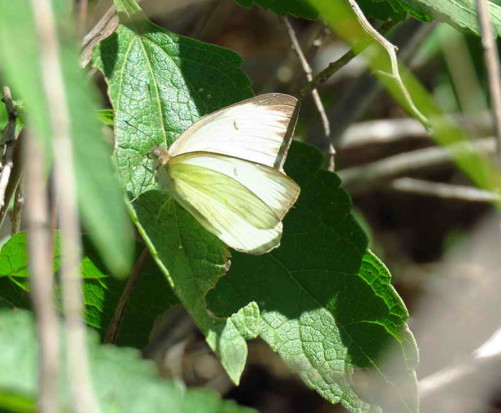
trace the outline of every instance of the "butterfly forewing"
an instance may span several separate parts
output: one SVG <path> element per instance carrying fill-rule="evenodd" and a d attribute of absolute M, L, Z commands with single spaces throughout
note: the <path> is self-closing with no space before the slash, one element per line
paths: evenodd
<path fill-rule="evenodd" d="M 215 235 L 229 246 L 237 250 L 257 254 L 267 252 L 279 244 L 282 231 L 282 224 L 270 208 L 244 187 L 232 179 L 218 172 L 205 168 L 179 162 L 164 169 L 165 174 L 160 174 L 159 182 L 168 190 L 179 203 L 197 219 L 200 224 Z M 221 192 L 224 185 L 229 187 Z"/>
<path fill-rule="evenodd" d="M 281 170 L 291 141 L 298 113 L 298 100 L 292 96 L 275 93 L 270 93 L 254 97 L 224 108 L 202 118 L 183 133 L 169 149 L 170 154 L 174 156 L 192 152 L 207 152 L 231 156 L 275 168 Z"/>

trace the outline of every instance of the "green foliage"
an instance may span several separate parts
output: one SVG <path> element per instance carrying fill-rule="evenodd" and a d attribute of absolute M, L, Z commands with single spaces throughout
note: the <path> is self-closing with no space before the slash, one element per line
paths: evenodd
<path fill-rule="evenodd" d="M 131 349 L 98 345 L 97 338 L 94 334 L 90 334 L 88 342 L 93 385 L 102 412 L 139 413 L 143 412 L 196 413 L 252 413 L 252 409 L 240 407 L 229 401 L 221 401 L 212 391 L 195 389 L 185 390 L 175 383 L 158 378 L 153 364 L 145 360 L 141 360 L 138 353 Z M 15 408 L 15 412 L 35 412 L 33 401 L 36 397 L 37 379 L 37 349 L 34 323 L 31 314 L 23 311 L 4 311 L 0 312 L 0 340 L 3 350 L 0 354 L 0 409 Z M 70 409 L 68 382 L 62 377 L 60 389 L 60 403 L 64 410 Z M 63 365 L 61 371 L 66 371 Z"/>
<path fill-rule="evenodd" d="M 128 271 L 132 255 L 132 239 L 126 211 L 123 204 L 123 196 L 114 174 L 110 159 L 111 148 L 106 144 L 98 121 L 95 117 L 95 97 L 78 66 L 78 58 L 76 44 L 66 22 L 71 21 L 70 11 L 64 2 L 58 1 L 53 10 L 60 25 L 58 28 L 61 68 L 63 78 L 65 101 L 69 111 L 71 136 L 73 141 L 79 206 L 84 223 L 103 259 L 116 275 L 124 275 Z M 27 0 L 13 2 L 5 1 L 0 2 L 0 70 L 6 81 L 12 88 L 16 99 L 22 98 L 27 110 L 28 118 L 33 134 L 41 141 L 47 160 L 52 156 L 52 127 L 50 122 L 52 106 L 47 100 L 42 81 L 44 75 L 39 48 L 39 39 L 34 18 L 33 3 Z"/>
<path fill-rule="evenodd" d="M 311 6 L 307 0 L 234 0 L 241 6 L 249 8 L 256 5 L 266 10 L 270 10 L 282 16 L 287 15 L 291 15 L 299 18 L 314 19 L 318 19 L 318 12 Z M 360 0 L 358 3 L 368 17 L 384 20 L 390 19 L 398 21 L 404 19 L 406 15 L 405 9 L 396 2 L 388 2 L 385 0 Z"/>
<path fill-rule="evenodd" d="M 382 20 L 390 19 L 395 20 L 403 20 L 407 12 L 417 19 L 427 22 L 435 19 L 449 23 L 461 29 L 466 30 L 479 34 L 475 2 L 471 0 L 446 0 L 442 1 L 424 0 L 359 0 L 357 2 L 364 12 L 366 16 Z M 240 6 L 251 8 L 254 4 L 264 9 L 268 9 L 280 15 L 290 15 L 310 19 L 318 19 L 318 11 L 312 6 L 308 0 L 235 0 Z M 488 1 L 496 36 L 501 35 L 501 5 L 500 0 Z M 336 6 L 336 2 L 331 0 L 330 5 Z"/>
<path fill-rule="evenodd" d="M 303 0 L 234 0 L 241 6 L 249 8 L 255 4 L 264 9 L 268 9 L 280 15 L 286 15 L 288 14 L 297 17 L 301 17 L 309 19 L 316 19 L 318 15 L 314 8 L 311 7 L 307 1 Z"/>
<path fill-rule="evenodd" d="M 351 200 L 340 187 L 336 175 L 319 170 L 321 156 L 309 146 L 293 144 L 287 169 L 302 187 L 302 195 L 297 207 L 286 218 L 283 246 L 269 255 L 255 256 L 235 253 L 231 260 L 232 271 L 219 281 L 229 268 L 229 254 L 227 248 L 166 194 L 158 190 L 146 155 L 156 145 L 168 146 L 189 126 L 201 116 L 252 95 L 247 77 L 239 70 L 241 59 L 230 51 L 170 33 L 148 22 L 133 1 L 117 1 L 116 5 L 121 14 L 121 22 L 115 34 L 98 45 L 94 54 L 94 64 L 104 73 L 115 112 L 115 133 L 118 139 L 118 160 L 121 176 L 131 195 L 130 211 L 137 228 L 180 301 L 190 313 L 234 382 L 238 382 L 246 360 L 247 348 L 245 340 L 260 334 L 301 376 L 306 383 L 332 402 L 341 401 L 354 412 L 378 408 L 362 400 L 350 383 L 351 373 L 355 367 L 377 368 L 393 390 L 406 382 L 414 392 L 415 345 L 404 329 L 407 311 L 389 283 L 389 274 L 379 261 L 367 251 L 367 238 L 351 215 Z M 389 344 L 398 346 L 399 368 L 387 372 L 379 357 Z M 403 395 L 399 405 L 410 406 L 406 411 L 415 411 L 415 394 Z M 353 310 L 348 302 L 372 303 Z M 209 312 L 204 297 L 213 288 L 210 298 Z M 213 312 L 228 318 L 215 318 Z"/>
<path fill-rule="evenodd" d="M 445 0 L 441 1 L 425 0 L 389 0 L 390 4 L 395 4 L 408 12 L 414 17 L 420 20 L 427 21 L 435 19 L 449 23 L 458 28 L 464 30 L 468 30 L 476 34 L 479 34 L 478 20 L 475 1 L 469 0 Z M 488 1 L 491 19 L 496 37 L 501 35 L 501 4 L 498 0 L 493 1 Z"/>
<path fill-rule="evenodd" d="M 414 369 L 417 363 L 416 346 L 404 325 L 408 315 L 404 305 L 391 285 L 389 272 L 373 254 L 367 251 L 367 238 L 351 214 L 351 202 L 346 192 L 339 186 L 340 182 L 336 175 L 320 169 L 322 159 L 319 152 L 305 144 L 293 143 L 285 169 L 301 186 L 302 192 L 299 200 L 284 221 L 284 235 L 280 248 L 259 257 L 234 252 L 231 269 L 208 296 L 209 308 L 220 315 L 229 315 L 251 300 L 259 304 L 262 322 L 261 336 L 296 371 L 307 384 L 333 403 L 341 401 L 351 411 L 362 412 L 377 408 L 362 401 L 349 380 L 354 368 L 373 368 L 386 384 L 386 392 L 379 402 L 396 404 L 397 408 L 391 411 L 417 412 Z M 389 367 L 381 358 L 391 347 L 396 353 L 397 363 Z"/>
<path fill-rule="evenodd" d="M 141 348 L 146 345 L 156 317 L 160 315 L 170 306 L 178 302 L 153 260 L 149 259 L 143 267 L 123 320 L 121 331 L 118 340 L 118 344 Z M 87 324 L 93 327 L 103 336 L 106 332 L 114 310 L 127 281 L 115 279 L 99 258 L 88 239 L 84 238 L 84 254 L 81 264 L 85 310 L 85 317 Z M 30 288 L 27 267 L 28 262 L 26 233 L 22 232 L 17 234 L 5 243 L 0 251 L 0 296 L 16 307 L 23 308 L 30 308 Z M 54 269 L 55 273 L 59 270 L 60 258 L 58 236 L 55 234 Z M 56 294 L 59 300 L 61 296 L 60 286 L 56 286 Z M 143 248 L 138 242 L 137 252 Z"/>

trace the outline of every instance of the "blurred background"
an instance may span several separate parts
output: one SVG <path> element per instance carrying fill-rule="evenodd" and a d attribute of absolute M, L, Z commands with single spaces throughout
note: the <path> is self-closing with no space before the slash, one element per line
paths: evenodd
<path fill-rule="evenodd" d="M 501 220 L 492 204 L 494 194 L 474 189 L 466 176 L 453 163 L 444 148 L 436 146 L 418 121 L 412 118 L 389 96 L 364 64 L 363 55 L 350 60 L 318 89 L 330 126 L 328 130 L 310 94 L 304 97 L 295 138 L 320 148 L 326 155 L 326 164 L 339 173 L 352 197 L 355 213 L 371 238 L 371 247 L 389 268 L 393 276 L 393 283 L 410 311 L 409 325 L 420 347 L 421 361 L 418 371 L 423 412 L 501 412 L 500 314 Z M 240 7 L 232 0 L 194 1 L 143 0 L 140 5 L 151 20 L 170 31 L 229 48 L 242 56 L 244 72 L 252 79 L 254 93 L 281 92 L 296 95 L 307 82 L 304 69 L 291 45 L 291 28 L 315 75 L 349 51 L 349 47 L 330 33 L 321 22 L 288 18 L 286 22 L 271 12 Z M 171 309 L 161 321 L 145 354 L 156 360 L 163 375 L 183 379 L 188 385 L 211 387 L 240 404 L 255 407 L 262 413 L 345 412 L 341 406 L 333 406 L 305 387 L 261 340 L 249 342 L 249 361 L 240 386 L 233 386 L 187 315 L 179 309 Z M 444 24 L 405 19 L 396 24 L 371 19 L 375 27 L 399 47 L 399 56 L 425 85 L 443 110 L 453 115 L 484 150 L 493 153 L 493 128 L 487 105 L 486 81 L 480 39 Z M 90 2 L 90 28 L 107 9 L 109 2 Z M 329 149 L 329 142 L 334 143 L 335 155 Z"/>

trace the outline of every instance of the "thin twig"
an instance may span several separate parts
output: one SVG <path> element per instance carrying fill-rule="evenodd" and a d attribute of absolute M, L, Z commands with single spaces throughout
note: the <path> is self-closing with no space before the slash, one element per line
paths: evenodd
<path fill-rule="evenodd" d="M 133 292 L 142 270 L 150 255 L 148 249 L 144 248 L 130 274 L 125 287 L 122 293 L 111 320 L 105 337 L 104 342 L 110 344 L 115 344 L 118 338 L 122 322 Z"/>
<path fill-rule="evenodd" d="M 331 77 L 347 64 L 367 47 L 372 42 L 366 41 L 349 50 L 338 59 L 336 61 L 332 62 L 324 69 L 316 75 L 306 84 L 299 89 L 299 94 L 301 97 L 305 97 L 321 84 L 326 82 Z M 383 34 L 395 26 L 396 22 L 390 21 L 383 26 L 380 30 Z M 354 52 L 356 48 L 357 52 Z"/>
<path fill-rule="evenodd" d="M 376 188 L 379 183 L 407 175 L 411 173 L 449 163 L 453 160 L 454 153 L 465 146 L 462 144 L 455 144 L 446 148 L 440 147 L 433 147 L 414 151 L 397 155 L 365 165 L 350 168 L 337 172 L 343 181 L 343 185 L 347 187 L 352 194 L 359 193 Z M 480 151 L 487 153 L 493 153 L 495 150 L 495 140 L 492 138 L 484 138 L 471 143 Z"/>
<path fill-rule="evenodd" d="M 382 74 L 386 75 L 396 84 L 406 103 L 411 114 L 421 121 L 425 126 L 429 126 L 429 121 L 416 106 L 409 92 L 400 75 L 399 67 L 396 52 L 397 52 L 397 48 L 374 28 L 367 19 L 358 5 L 355 0 L 347 0 L 350 6 L 354 12 L 358 21 L 363 29 L 373 40 L 381 45 L 386 51 L 390 60 L 391 72 L 379 72 Z"/>
<path fill-rule="evenodd" d="M 404 177 L 395 180 L 390 183 L 388 187 L 397 191 L 420 195 L 429 196 L 451 200 L 458 200 L 462 201 L 483 203 L 498 202 L 501 200 L 501 194 L 468 186 L 454 185 L 411 178 Z"/>
<path fill-rule="evenodd" d="M 0 210 L 5 204 L 5 196 L 7 187 L 10 180 L 11 174 L 13 167 L 13 159 L 15 142 L 17 138 L 16 130 L 17 118 L 17 113 L 11 94 L 9 87 L 3 85 L 2 92 L 3 95 L 2 100 L 5 104 L 8 115 L 8 123 L 3 132 L 1 140 L 1 145 L 6 147 L 2 162 L 2 169 L 0 175 Z"/>
<path fill-rule="evenodd" d="M 26 207 L 31 294 L 37 322 L 38 341 L 39 349 L 38 406 L 38 413 L 58 413 L 57 397 L 59 365 L 59 346 L 58 319 L 53 299 L 54 289 L 54 277 L 52 260 L 51 235 L 48 223 L 47 194 L 44 178 L 44 159 L 43 148 L 33 139 L 29 137 L 24 156 L 27 174 L 26 180 L 27 188 L 27 203 Z"/>
<path fill-rule="evenodd" d="M 330 124 L 324 107 L 319 94 L 315 88 L 312 92 L 312 96 L 314 100 L 317 109 L 320 115 L 322 122 L 325 137 L 327 142 L 329 142 L 328 147 L 328 170 L 334 171 L 334 163 L 335 149 L 330 139 Z M 313 72 L 302 50 L 295 32 L 287 17 L 283 17 L 282 20 L 286 27 L 293 48 L 301 64 L 303 70 L 308 81 L 311 82 L 313 78 Z"/>
<path fill-rule="evenodd" d="M 11 215 L 11 234 L 12 236 L 16 234 L 20 231 L 21 227 L 22 216 L 22 212 L 24 204 L 24 197 L 21 182 L 16 190 L 15 196 L 14 205 Z"/>
<path fill-rule="evenodd" d="M 330 119 L 332 124 L 337 126 L 332 131 L 331 136 L 335 144 L 338 149 L 345 139 L 343 135 L 346 130 L 352 123 L 360 118 L 374 100 L 381 94 L 384 89 L 380 82 L 368 71 L 353 82 L 347 91 L 343 94 L 330 111 Z M 410 58 L 421 42 L 425 39 L 434 26 L 430 24 L 423 24 L 414 20 L 408 20 L 401 25 L 395 32 L 393 41 L 398 45 L 400 51 L 399 55 L 401 60 L 404 62 Z"/>
<path fill-rule="evenodd" d="M 498 143 L 497 144 L 497 153 L 498 161 L 501 162 L 501 72 L 497 46 L 495 38 L 492 31 L 492 26 L 489 17 L 488 1 L 484 0 L 477 0 L 478 15 L 479 19 L 481 36 L 484 53 L 484 58 L 487 69 L 492 110 Z"/>
<path fill-rule="evenodd" d="M 50 102 L 49 116 L 53 139 L 54 175 L 54 193 L 59 202 L 59 218 L 61 230 L 61 276 L 65 322 L 66 347 L 68 376 L 75 412 L 91 413 L 100 411 L 91 384 L 85 333 L 85 327 L 83 323 L 82 281 L 80 272 L 81 248 L 80 229 L 76 201 L 75 178 L 69 111 L 65 94 L 65 86 L 61 68 L 59 42 L 52 2 L 48 0 L 31 0 L 36 29 L 38 37 L 42 72 L 42 82 L 47 102 Z"/>
<path fill-rule="evenodd" d="M 351 125 L 346 131 L 338 146 L 339 149 L 351 149 L 374 144 L 382 144 L 394 142 L 404 139 L 430 139 L 431 137 L 429 133 L 421 123 L 416 118 L 394 118 L 392 119 L 382 119 L 359 122 Z M 453 115 L 454 120 L 462 127 L 470 126 L 475 128 L 479 137 L 493 136 L 493 130 L 489 114 L 486 112 L 473 117 L 467 116 L 461 114 Z"/>

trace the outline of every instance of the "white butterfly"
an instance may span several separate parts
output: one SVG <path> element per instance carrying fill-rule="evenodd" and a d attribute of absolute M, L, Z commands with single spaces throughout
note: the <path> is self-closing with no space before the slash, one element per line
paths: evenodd
<path fill-rule="evenodd" d="M 167 191 L 208 230 L 229 246 L 237 250 L 254 254 L 266 253 L 279 245 L 282 232 L 282 219 L 297 199 L 300 191 L 299 186 L 284 173 L 283 166 L 291 142 L 299 108 L 298 99 L 288 95 L 272 93 L 257 96 L 226 107 L 202 118 L 186 130 L 168 149 L 156 148 L 153 153 L 156 167 L 156 178 L 162 189 Z"/>

